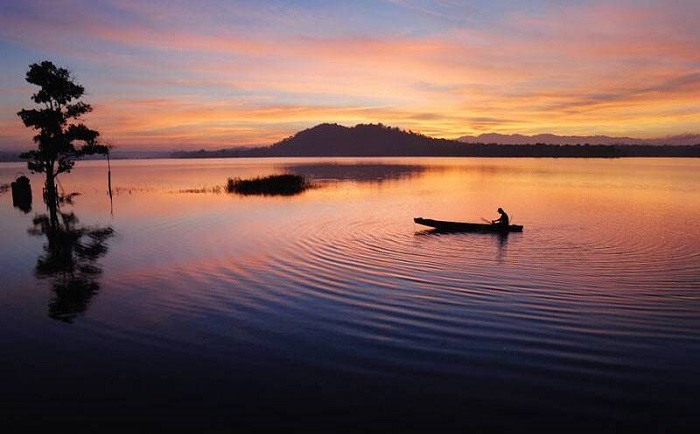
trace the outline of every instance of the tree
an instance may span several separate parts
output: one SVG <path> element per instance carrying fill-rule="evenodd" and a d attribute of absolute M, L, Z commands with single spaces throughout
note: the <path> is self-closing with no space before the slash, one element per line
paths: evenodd
<path fill-rule="evenodd" d="M 59 198 L 57 192 L 55 181 L 57 176 L 72 169 L 77 158 L 94 154 L 108 154 L 108 148 L 97 143 L 98 131 L 89 128 L 79 121 L 81 116 L 92 111 L 92 106 L 79 100 L 85 92 L 84 87 L 76 83 L 68 70 L 57 67 L 50 61 L 44 61 L 39 64 L 31 64 L 26 75 L 26 81 L 41 88 L 30 98 L 41 107 L 33 109 L 23 109 L 17 113 L 26 126 L 39 131 L 32 139 L 37 145 L 36 149 L 20 154 L 21 158 L 28 160 L 28 169 L 34 173 L 45 173 L 46 179 L 44 197 L 53 217 L 57 217 L 55 210 Z"/>

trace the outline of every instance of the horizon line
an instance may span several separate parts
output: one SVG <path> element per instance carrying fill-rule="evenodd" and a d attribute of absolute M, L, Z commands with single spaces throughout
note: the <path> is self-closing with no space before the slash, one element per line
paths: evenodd
<path fill-rule="evenodd" d="M 321 122 L 309 127 L 300 129 L 282 138 L 270 143 L 246 144 L 236 144 L 225 147 L 212 147 L 212 145 L 198 144 L 178 145 L 182 147 L 166 149 L 159 147 L 140 148 L 139 145 L 129 145 L 125 148 L 117 144 L 111 144 L 113 150 L 118 151 L 138 152 L 151 153 L 195 152 L 200 150 L 211 151 L 230 149 L 262 148 L 272 146 L 297 135 L 301 132 L 325 125 L 336 125 L 347 128 L 353 128 L 358 126 L 367 125 L 381 126 L 406 132 L 410 132 L 430 138 L 458 142 L 463 138 L 478 138 L 485 135 L 518 136 L 529 138 L 546 135 L 562 138 L 599 138 L 643 141 L 643 142 L 690 137 L 700 136 L 700 132 L 696 133 L 690 132 L 647 138 L 642 138 L 630 136 L 619 136 L 604 134 L 587 135 L 583 134 L 564 134 L 549 132 L 527 134 L 516 132 L 509 133 L 499 132 L 486 132 L 475 135 L 464 134 L 456 138 L 448 138 L 430 135 L 417 131 L 383 123 L 379 122 L 359 123 L 349 125 L 336 122 Z M 32 148 L 29 144 L 26 148 L 14 148 L 0 149 L 0 153 L 20 153 Z M 482 143 L 485 144 L 509 144 L 496 142 Z M 672 145 L 675 146 L 694 146 L 690 145 Z M 557 143 L 544 143 L 548 145 Z M 107 142 L 112 141 L 107 138 Z"/>

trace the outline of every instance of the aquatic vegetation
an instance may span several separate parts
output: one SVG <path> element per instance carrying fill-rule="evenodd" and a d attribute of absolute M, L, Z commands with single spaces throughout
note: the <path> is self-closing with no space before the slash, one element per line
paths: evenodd
<path fill-rule="evenodd" d="M 202 187 L 196 188 L 182 189 L 177 191 L 178 193 L 197 194 L 209 193 L 218 194 L 222 193 L 222 186 L 215 186 L 213 187 Z"/>
<path fill-rule="evenodd" d="M 248 195 L 292 195 L 299 194 L 312 186 L 303 176 L 292 174 L 282 174 L 280 175 L 272 175 L 264 177 L 258 177 L 251 179 L 229 178 L 226 187 L 227 192 Z"/>

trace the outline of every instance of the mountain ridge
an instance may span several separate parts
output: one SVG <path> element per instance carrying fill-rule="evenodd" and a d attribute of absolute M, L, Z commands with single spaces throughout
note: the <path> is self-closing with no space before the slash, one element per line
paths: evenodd
<path fill-rule="evenodd" d="M 464 143 L 478 143 L 493 144 L 516 145 L 536 144 L 567 145 L 587 144 L 594 145 L 647 145 L 658 146 L 663 145 L 684 146 L 700 144 L 700 134 L 685 134 L 670 136 L 663 138 L 643 139 L 628 137 L 615 137 L 604 135 L 585 136 L 573 135 L 558 135 L 550 133 L 532 135 L 516 134 L 485 133 L 477 136 L 463 136 L 455 139 Z"/>

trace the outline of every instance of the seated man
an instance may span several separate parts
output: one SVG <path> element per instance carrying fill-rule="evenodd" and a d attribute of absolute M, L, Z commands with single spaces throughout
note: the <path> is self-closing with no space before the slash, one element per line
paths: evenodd
<path fill-rule="evenodd" d="M 491 222 L 492 224 L 497 225 L 504 226 L 508 226 L 509 224 L 509 217 L 505 211 L 501 208 L 497 208 L 499 209 L 497 210 L 500 215 L 499 219 L 493 220 Z"/>

